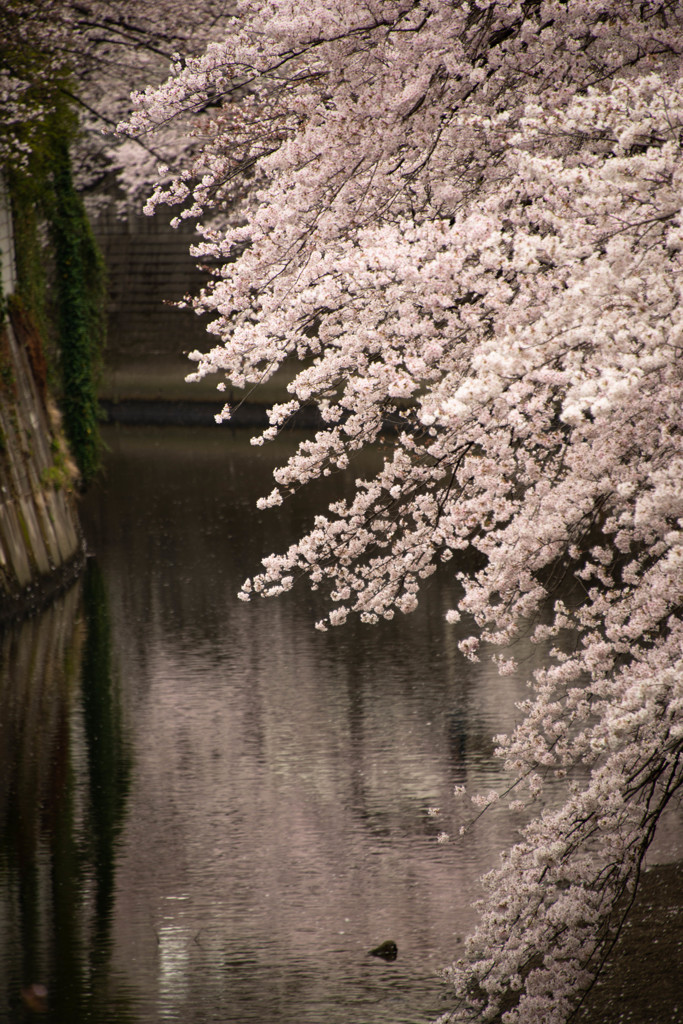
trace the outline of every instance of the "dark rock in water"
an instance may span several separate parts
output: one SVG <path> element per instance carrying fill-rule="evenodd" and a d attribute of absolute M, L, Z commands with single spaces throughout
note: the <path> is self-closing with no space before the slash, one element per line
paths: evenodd
<path fill-rule="evenodd" d="M 369 955 L 378 957 L 388 961 L 392 961 L 396 959 L 398 954 L 397 944 L 393 941 L 389 940 L 384 942 L 369 952 Z"/>

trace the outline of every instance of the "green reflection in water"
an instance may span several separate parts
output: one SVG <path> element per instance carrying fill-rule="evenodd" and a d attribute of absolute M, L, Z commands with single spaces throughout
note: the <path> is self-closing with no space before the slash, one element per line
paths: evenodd
<path fill-rule="evenodd" d="M 86 619 L 86 635 L 82 663 L 82 698 L 87 749 L 90 818 L 86 832 L 90 840 L 89 856 L 95 873 L 95 923 L 92 946 L 93 955 L 92 968 L 97 973 L 106 963 L 110 950 L 111 919 L 114 900 L 114 886 L 116 842 L 123 826 L 131 773 L 131 758 L 124 731 L 118 692 L 112 683 L 110 627 L 103 576 L 96 562 L 90 562 L 84 582 L 84 603 Z"/>
<path fill-rule="evenodd" d="M 134 1020 L 125 979 L 110 976 L 111 929 L 117 842 L 124 820 L 132 766 L 111 659 L 110 631 L 105 589 L 99 567 L 91 561 L 80 584 L 59 599 L 40 616 L 8 628 L 0 637 L 0 974 L 5 1006 L 0 1006 L 0 1019 L 15 1023 L 36 1019 L 62 1024 L 89 1022 L 123 1024 Z"/>

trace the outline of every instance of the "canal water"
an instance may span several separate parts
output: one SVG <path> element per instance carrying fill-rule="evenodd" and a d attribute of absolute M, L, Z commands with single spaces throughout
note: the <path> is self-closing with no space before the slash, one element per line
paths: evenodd
<path fill-rule="evenodd" d="M 82 517 L 91 556 L 83 579 L 42 614 L 0 634 L 0 1021 L 111 1024 L 393 1024 L 426 1022 L 448 1009 L 450 993 L 439 972 L 456 957 L 474 920 L 479 877 L 515 837 L 519 822 L 502 803 L 462 839 L 457 834 L 472 808 L 452 797 L 456 784 L 477 792 L 503 784 L 490 737 L 515 725 L 527 678 L 544 653 L 535 646 L 521 652 L 519 675 L 500 679 L 488 664 L 470 664 L 458 653 L 459 632 L 443 618 L 455 595 L 450 579 L 430 579 L 417 612 L 374 627 L 353 623 L 321 635 L 312 627 L 321 610 L 307 591 L 245 605 L 235 597 L 243 578 L 258 568 L 260 555 L 289 545 L 312 514 L 310 502 L 299 501 L 274 512 L 256 512 L 255 499 L 271 490 L 270 472 L 293 438 L 267 449 L 253 449 L 245 434 L 222 429 L 108 427 L 105 476 L 84 501 Z M 367 952 L 387 939 L 397 943 L 398 957 L 388 962 Z M 316 498 L 325 503 L 346 484 L 342 477 L 322 484 Z"/>

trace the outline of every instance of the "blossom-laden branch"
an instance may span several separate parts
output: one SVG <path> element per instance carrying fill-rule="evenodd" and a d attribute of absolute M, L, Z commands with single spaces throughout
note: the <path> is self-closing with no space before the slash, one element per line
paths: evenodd
<path fill-rule="evenodd" d="M 275 474 L 275 490 L 260 504 L 275 507 L 306 482 L 353 466 L 356 453 L 382 439 L 385 453 L 377 473 L 315 518 L 311 530 L 282 554 L 268 556 L 241 596 L 276 595 L 305 579 L 329 604 L 321 629 L 358 615 L 369 623 L 414 609 L 422 583 L 444 562 L 463 588 L 450 620 L 469 615 L 476 629 L 462 650 L 476 660 L 481 642 L 509 646 L 523 629 L 553 647 L 515 733 L 500 739 L 499 755 L 533 800 L 547 777 L 567 777 L 567 803 L 538 817 L 492 875 L 468 958 L 452 970 L 461 1007 L 449 1018 L 548 1024 L 567 1019 L 604 959 L 660 815 L 680 786 L 683 737 L 683 505 L 682 372 L 683 22 L 679 3 L 581 0 L 313 0 L 304 11 L 295 2 L 245 0 L 229 37 L 176 67 L 168 82 L 141 95 L 126 131 L 143 136 L 178 119 L 195 124 L 196 158 L 156 190 L 147 207 L 174 204 L 178 218 L 202 218 L 196 256 L 214 261 L 215 277 L 196 305 L 213 316 L 214 349 L 194 355 L 197 378 L 216 373 L 238 387 L 257 384 L 293 358 L 303 363 L 257 444 L 273 438 L 303 404 L 316 403 L 324 424 Z M 248 179 L 237 217 L 228 216 Z"/>

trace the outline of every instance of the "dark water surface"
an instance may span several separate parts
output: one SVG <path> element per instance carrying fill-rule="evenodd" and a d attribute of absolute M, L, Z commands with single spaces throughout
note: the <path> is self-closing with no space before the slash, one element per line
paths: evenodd
<path fill-rule="evenodd" d="M 458 654 L 458 631 L 443 620 L 454 594 L 447 579 L 432 578 L 416 614 L 376 626 L 353 624 L 321 635 L 312 628 L 321 611 L 307 592 L 244 605 L 235 595 L 244 577 L 257 569 L 260 554 L 285 548 L 311 513 L 302 502 L 275 512 L 256 513 L 254 499 L 272 489 L 269 473 L 283 451 L 251 448 L 246 435 L 219 430 L 109 428 L 106 480 L 87 497 L 82 516 L 93 557 L 83 580 L 42 615 L 4 632 L 0 648 L 0 1021 L 119 1022 L 198 1024 L 419 1024 L 448 1009 L 449 993 L 438 972 L 459 954 L 463 937 L 473 924 L 479 877 L 513 839 L 518 822 L 503 806 L 482 819 L 471 836 L 456 838 L 466 807 L 451 798 L 454 784 L 480 791 L 502 783 L 490 736 L 513 727 L 527 677 L 544 652 L 535 647 L 524 652 L 519 676 L 500 679 L 488 664 L 471 665 Z M 399 957 L 391 963 L 367 956 L 368 949 L 389 938 L 398 943 Z"/>

